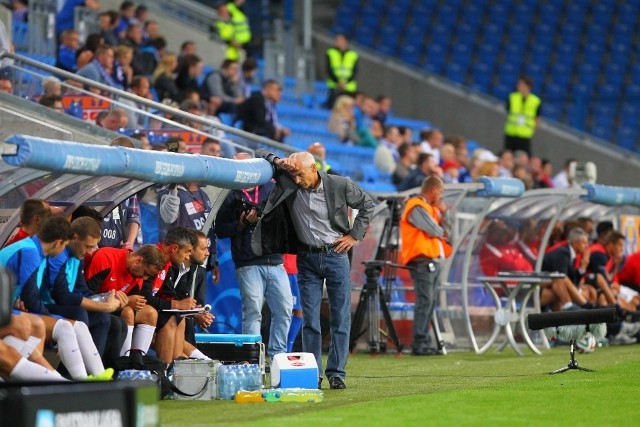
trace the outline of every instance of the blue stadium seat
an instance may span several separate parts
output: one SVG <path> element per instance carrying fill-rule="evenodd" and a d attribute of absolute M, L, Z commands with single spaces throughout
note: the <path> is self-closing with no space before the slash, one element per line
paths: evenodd
<path fill-rule="evenodd" d="M 437 23 L 433 28 L 432 37 L 431 42 L 439 44 L 447 44 L 451 37 L 451 28 L 441 23 Z"/>
<path fill-rule="evenodd" d="M 451 63 L 447 68 L 446 77 L 454 82 L 462 84 L 466 82 L 466 66 L 456 63 Z"/>
<path fill-rule="evenodd" d="M 392 26 L 397 27 L 398 30 L 406 25 L 407 17 L 407 8 L 403 5 L 393 4 L 387 9 L 386 14 L 386 22 L 388 26 Z"/>
<path fill-rule="evenodd" d="M 544 91 L 545 94 L 544 99 L 548 99 L 549 101 L 558 102 L 564 101 L 566 97 L 566 87 L 559 83 L 552 82 L 546 85 Z"/>
<path fill-rule="evenodd" d="M 550 119 L 555 120 L 560 120 L 562 111 L 562 109 L 559 104 L 550 102 L 545 102 L 542 109 L 542 115 Z"/>
<path fill-rule="evenodd" d="M 373 46 L 374 36 L 374 31 L 372 26 L 366 25 L 359 25 L 356 30 L 355 35 L 355 39 L 357 42 L 366 46 Z"/>
<path fill-rule="evenodd" d="M 597 137 L 602 139 L 606 141 L 611 141 L 612 139 L 612 126 L 608 125 L 595 125 L 591 127 L 590 132 L 591 133 Z"/>
<path fill-rule="evenodd" d="M 440 6 L 438 17 L 438 22 L 451 28 L 453 28 L 456 22 L 457 16 L 457 8 L 453 4 L 449 3 L 445 3 Z"/>
<path fill-rule="evenodd" d="M 360 182 L 360 186 L 366 191 L 383 193 L 395 193 L 399 190 L 392 184 L 388 183 L 380 183 L 364 182 Z"/>
<path fill-rule="evenodd" d="M 569 125 L 581 130 L 583 130 L 586 121 L 587 111 L 586 104 L 583 102 L 575 102 L 568 105 L 567 111 L 567 121 Z"/>
<path fill-rule="evenodd" d="M 421 55 L 418 49 L 412 45 L 404 46 L 400 47 L 399 51 L 399 55 L 401 59 L 402 59 L 406 62 L 411 65 L 419 65 L 421 59 Z"/>
<path fill-rule="evenodd" d="M 587 12 L 587 5 L 576 2 L 566 2 L 565 15 L 568 19 L 569 17 L 571 21 L 579 23 L 583 22 L 584 19 Z"/>
<path fill-rule="evenodd" d="M 502 99 L 506 100 L 509 94 L 510 93 L 514 90 L 513 85 L 509 85 L 502 83 L 499 82 L 493 86 L 492 93 L 496 98 Z"/>
<path fill-rule="evenodd" d="M 619 130 L 616 136 L 617 143 L 622 147 L 631 150 L 635 150 L 637 146 L 638 140 L 638 132 L 637 127 L 630 127 L 622 126 Z"/>
<path fill-rule="evenodd" d="M 429 61 L 428 58 L 422 68 L 424 71 L 429 73 L 436 74 L 440 74 L 442 71 L 445 62 Z"/>
<path fill-rule="evenodd" d="M 609 83 L 603 83 L 599 88 L 599 95 L 601 100 L 608 101 L 617 101 L 620 93 L 620 87 Z"/>
<path fill-rule="evenodd" d="M 576 83 L 576 84 L 572 86 L 573 93 L 577 100 L 578 99 L 582 99 L 582 100 L 586 99 L 592 95 L 593 91 L 593 85 L 589 85 L 582 83 Z"/>
<path fill-rule="evenodd" d="M 405 41 L 409 40 L 418 42 L 422 45 L 423 41 L 426 31 L 426 25 L 412 24 L 407 28 L 405 37 Z"/>

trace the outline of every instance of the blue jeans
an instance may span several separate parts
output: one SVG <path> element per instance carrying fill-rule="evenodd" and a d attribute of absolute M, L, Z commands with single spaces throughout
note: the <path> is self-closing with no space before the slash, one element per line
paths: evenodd
<path fill-rule="evenodd" d="M 328 294 L 330 313 L 330 329 L 331 341 L 325 373 L 328 378 L 339 377 L 344 380 L 346 375 L 346 366 L 349 350 L 349 345 L 351 321 L 351 293 L 350 264 L 347 254 L 340 254 L 331 250 L 327 252 L 315 253 L 299 252 L 297 260 L 298 270 L 298 279 L 303 315 L 303 333 L 302 337 L 303 351 L 312 353 L 315 357 L 318 364 L 320 376 L 323 372 L 322 353 L 322 340 L 320 318 L 320 309 L 323 291 L 323 284 L 325 280 Z"/>
<path fill-rule="evenodd" d="M 416 298 L 414 312 L 413 339 L 413 351 L 423 351 L 429 348 L 431 344 L 431 337 L 429 333 L 429 323 L 432 318 L 435 306 L 436 292 L 441 270 L 441 264 L 427 259 L 422 259 L 409 263 L 413 268 L 410 272 L 414 286 Z M 435 271 L 430 271 L 429 264 L 433 265 Z"/>
<path fill-rule="evenodd" d="M 286 352 L 288 333 L 292 316 L 293 302 L 288 276 L 282 264 L 278 265 L 257 265 L 240 267 L 236 269 L 236 276 L 238 281 L 242 299 L 242 307 L 243 315 L 242 324 L 243 334 L 260 335 L 261 331 L 262 309 L 265 297 L 271 313 L 271 320 L 269 340 L 267 352 L 270 357 Z"/>

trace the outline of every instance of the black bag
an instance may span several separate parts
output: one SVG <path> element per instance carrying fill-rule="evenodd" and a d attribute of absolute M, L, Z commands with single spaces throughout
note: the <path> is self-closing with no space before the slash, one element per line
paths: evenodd
<path fill-rule="evenodd" d="M 158 383 L 161 393 L 161 398 L 164 398 L 172 392 L 187 397 L 192 397 L 200 394 L 208 384 L 206 382 L 203 389 L 193 394 L 185 393 L 176 387 L 167 376 L 167 372 L 172 370 L 173 364 L 167 364 L 158 358 L 154 356 L 146 354 L 140 350 L 130 350 L 129 355 L 121 356 L 113 362 L 113 368 L 116 372 L 116 377 L 119 372 L 129 370 L 133 370 L 148 371 L 156 375 L 158 379 Z"/>

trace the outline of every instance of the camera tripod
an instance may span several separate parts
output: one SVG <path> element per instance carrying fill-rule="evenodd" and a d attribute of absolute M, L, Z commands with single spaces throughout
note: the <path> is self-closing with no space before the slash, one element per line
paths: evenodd
<path fill-rule="evenodd" d="M 552 375 L 555 374 L 563 373 L 569 370 L 578 370 L 588 372 L 593 372 L 593 370 L 579 366 L 575 358 L 576 340 L 570 340 L 570 359 L 568 365 L 565 367 L 557 369 L 548 373 Z"/>
<path fill-rule="evenodd" d="M 366 281 L 361 292 L 360 297 L 351 328 L 350 341 L 350 352 L 354 349 L 357 341 L 361 334 L 365 314 L 367 314 L 368 324 L 368 338 L 369 352 L 373 354 L 386 351 L 386 340 L 381 338 L 381 334 L 389 337 L 395 345 L 397 352 L 401 353 L 402 349 L 402 345 L 395 329 L 388 306 L 387 299 L 383 290 L 378 281 L 380 274 L 385 266 L 400 268 L 408 268 L 401 265 L 391 263 L 391 261 L 373 260 L 363 262 L 365 269 Z M 388 331 L 387 333 L 380 330 L 380 311 L 382 311 L 383 318 Z"/>

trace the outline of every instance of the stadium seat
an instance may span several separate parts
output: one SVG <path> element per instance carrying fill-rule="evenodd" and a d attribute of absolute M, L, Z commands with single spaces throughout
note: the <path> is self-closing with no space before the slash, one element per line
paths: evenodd
<path fill-rule="evenodd" d="M 554 120 L 560 120 L 562 111 L 561 107 L 558 104 L 549 102 L 545 102 L 541 112 L 544 117 Z"/>

